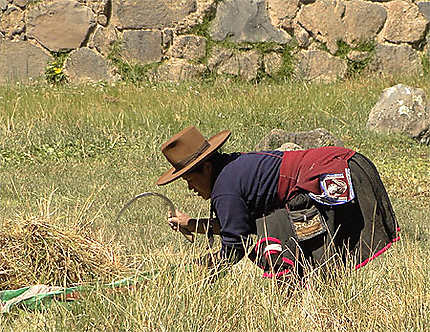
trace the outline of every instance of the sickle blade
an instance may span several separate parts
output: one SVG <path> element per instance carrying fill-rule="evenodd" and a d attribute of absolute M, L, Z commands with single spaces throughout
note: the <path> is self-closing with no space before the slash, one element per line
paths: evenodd
<path fill-rule="evenodd" d="M 141 198 L 151 196 L 162 198 L 166 204 L 167 204 L 172 215 L 172 216 L 176 216 L 176 210 L 174 205 L 172 201 L 167 197 L 166 196 L 159 193 L 151 192 L 145 192 L 137 195 L 125 204 L 118 214 L 116 221 L 117 222 L 126 209 L 136 201 Z M 194 236 L 191 232 L 186 229 L 182 228 L 184 227 L 179 227 L 179 231 L 192 243 L 194 242 Z"/>

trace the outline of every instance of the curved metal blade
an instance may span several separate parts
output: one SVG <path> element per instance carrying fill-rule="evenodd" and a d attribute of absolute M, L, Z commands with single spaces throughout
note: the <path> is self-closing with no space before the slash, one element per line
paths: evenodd
<path fill-rule="evenodd" d="M 118 214 L 117 218 L 116 219 L 116 223 L 120 218 L 121 216 L 128 207 L 136 201 L 141 198 L 151 196 L 155 196 L 163 199 L 168 206 L 172 216 L 176 216 L 176 210 L 174 205 L 172 201 L 167 197 L 166 196 L 159 193 L 151 192 L 145 192 L 137 195 L 125 204 Z M 182 228 L 184 227 L 179 227 L 179 231 L 192 243 L 194 242 L 194 236 L 191 232 L 186 229 Z"/>

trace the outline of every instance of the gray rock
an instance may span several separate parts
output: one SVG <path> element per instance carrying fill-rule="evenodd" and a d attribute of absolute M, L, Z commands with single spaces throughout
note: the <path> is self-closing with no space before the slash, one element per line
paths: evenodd
<path fill-rule="evenodd" d="M 274 42 L 284 44 L 290 41 L 291 37 L 285 32 L 274 27 L 271 22 L 266 9 L 266 4 L 265 0 L 226 0 L 218 4 L 216 16 L 212 23 L 210 31 L 211 38 L 217 41 L 225 40 L 227 37 L 236 42 Z"/>
<path fill-rule="evenodd" d="M 283 144 L 278 148 L 275 150 L 282 151 L 292 151 L 303 150 L 303 148 L 295 143 L 288 142 Z"/>
<path fill-rule="evenodd" d="M 97 17 L 97 23 L 105 27 L 107 25 L 108 21 L 108 17 L 104 14 L 98 14 Z"/>
<path fill-rule="evenodd" d="M 286 143 L 293 143 L 305 149 L 315 148 L 325 146 L 344 146 L 343 142 L 337 138 L 324 128 L 319 128 L 309 131 L 295 132 L 291 133 L 280 129 L 274 129 L 255 146 L 256 151 L 272 150 L 279 149 L 279 147 Z"/>
<path fill-rule="evenodd" d="M 187 61 L 183 59 L 171 59 L 161 65 L 160 65 L 157 71 L 158 81 L 166 81 L 175 82 L 200 78 L 206 70 L 206 66 L 202 64 L 194 64 Z"/>
<path fill-rule="evenodd" d="M 367 127 L 373 131 L 385 133 L 401 133 L 424 142 L 428 144 L 430 137 L 430 109 L 427 104 L 425 92 L 421 89 L 398 84 L 398 85 L 385 89 L 376 105 L 371 109 L 367 123 Z"/>
<path fill-rule="evenodd" d="M 109 81 L 112 79 L 108 72 L 108 67 L 105 59 L 99 54 L 88 48 L 85 47 L 71 52 L 64 65 L 64 70 L 69 80 L 73 83 L 82 83 L 104 81 Z"/>
<path fill-rule="evenodd" d="M 337 40 L 345 40 L 345 26 L 341 20 L 345 13 L 345 2 L 326 0 L 321 0 L 309 5 L 303 6 L 298 15 L 297 19 L 300 25 L 304 27 L 308 31 L 310 31 L 315 38 L 326 45 L 329 51 L 333 54 L 337 52 L 338 49 Z"/>
<path fill-rule="evenodd" d="M 386 5 L 388 13 L 388 17 L 383 30 L 381 33 L 383 39 L 393 43 L 415 43 L 424 39 L 429 20 L 421 13 L 417 5 L 416 4 L 400 0 L 389 1 Z"/>
<path fill-rule="evenodd" d="M 250 50 L 252 51 L 235 52 L 229 49 L 217 48 L 217 50 L 208 60 L 208 69 L 215 72 L 218 74 L 222 74 L 236 76 L 248 81 L 255 79 L 257 76 L 257 72 L 261 65 L 262 57 L 258 51 Z"/>
<path fill-rule="evenodd" d="M 167 49 L 168 48 L 173 44 L 174 31 L 171 29 L 164 29 L 162 32 L 162 44 L 163 48 Z"/>
<path fill-rule="evenodd" d="M 283 63 L 283 58 L 281 54 L 274 52 L 270 52 L 272 53 L 268 53 L 263 56 L 263 61 L 265 73 L 272 77 L 279 73 L 282 67 Z"/>
<path fill-rule="evenodd" d="M 123 35 L 122 46 L 123 51 L 121 52 L 124 57 L 128 60 L 139 63 L 144 64 L 161 61 L 162 57 L 162 40 L 160 31 L 145 31 L 131 30 L 129 31 L 125 31 Z"/>
<path fill-rule="evenodd" d="M 368 69 L 372 72 L 387 75 L 404 72 L 411 73 L 422 73 L 422 67 L 419 55 L 411 46 L 405 45 L 404 46 L 398 45 L 386 45 L 378 44 L 375 48 L 375 52 L 372 60 L 369 64 Z"/>
<path fill-rule="evenodd" d="M 111 0 L 89 0 L 83 2 L 94 11 L 93 12 L 97 14 L 97 15 L 104 14 L 107 18 L 109 15 L 109 13 L 111 9 Z"/>
<path fill-rule="evenodd" d="M 252 50 L 245 52 L 240 52 L 237 56 L 238 63 L 239 67 L 239 77 L 247 81 L 253 80 L 257 78 L 258 71 L 261 66 L 262 56 L 258 51 Z"/>
<path fill-rule="evenodd" d="M 387 11 L 382 5 L 371 3 L 367 1 L 353 0 L 345 2 L 346 7 L 345 12 L 345 16 L 343 17 L 343 21 L 345 28 L 345 41 L 350 45 L 354 47 L 359 45 L 363 41 L 373 40 L 381 30 L 387 18 Z"/>
<path fill-rule="evenodd" d="M 51 51 L 56 51 L 75 49 L 81 46 L 81 45 L 87 37 L 91 27 L 95 24 L 93 13 L 89 8 L 82 6 L 78 1 L 64 0 L 59 0 L 54 2 L 39 6 L 31 9 L 28 14 L 27 33 L 28 37 L 36 39 L 44 46 Z"/>
<path fill-rule="evenodd" d="M 234 53 L 232 49 L 224 48 L 216 46 L 212 48 L 211 53 L 208 59 L 208 69 L 213 72 L 216 72 L 216 69 L 220 66 L 229 61 L 234 55 Z"/>
<path fill-rule="evenodd" d="M 48 62 L 53 60 L 52 56 L 40 48 L 28 42 L 18 41 L 19 42 L 7 41 L 0 41 L 0 84 L 19 82 L 27 82 L 31 80 L 36 80 L 44 75 Z"/>
<path fill-rule="evenodd" d="M 352 50 L 347 54 L 347 58 L 352 61 L 357 62 L 361 62 L 367 60 L 370 56 L 371 55 L 367 52 L 362 51 Z"/>
<path fill-rule="evenodd" d="M 299 0 L 291 0 L 287 1 L 283 0 L 266 0 L 268 12 L 270 18 L 272 23 L 275 27 L 282 28 L 287 30 L 292 28 L 293 22 L 299 8 Z"/>
<path fill-rule="evenodd" d="M 324 51 L 316 50 L 311 50 L 307 51 L 305 50 L 300 53 L 297 58 L 297 63 L 295 69 L 295 75 L 298 79 L 302 79 L 306 81 L 312 81 L 328 83 L 335 81 L 338 79 L 344 78 L 347 72 L 347 64 L 345 60 L 333 56 Z"/>
<path fill-rule="evenodd" d="M 7 9 L 8 5 L 8 1 L 6 0 L 0 0 L 0 10 L 5 11 Z"/>
<path fill-rule="evenodd" d="M 297 42 L 299 47 L 303 48 L 307 48 L 311 43 L 311 41 L 309 33 L 303 28 L 298 24 L 294 24 L 293 27 L 293 33 L 295 38 Z"/>
<path fill-rule="evenodd" d="M 418 2 L 416 3 L 418 7 L 420 12 L 424 15 L 426 19 L 430 21 L 430 2 Z"/>
<path fill-rule="evenodd" d="M 14 0 L 13 3 L 15 5 L 21 8 L 23 8 L 28 4 L 29 0 Z"/>
<path fill-rule="evenodd" d="M 2 16 L 0 23 L 0 31 L 4 32 L 4 35 L 9 39 L 13 39 L 14 36 L 22 33 L 25 29 L 24 15 L 24 11 L 18 8 L 13 6 L 9 6 Z"/>
<path fill-rule="evenodd" d="M 97 27 L 93 35 L 92 42 L 91 46 L 96 48 L 100 53 L 106 56 L 109 55 L 112 49 L 112 45 L 119 40 L 119 38 L 113 26 L 111 25 L 105 28 L 103 27 Z"/>
<path fill-rule="evenodd" d="M 162 0 L 149 0 L 139 1 L 117 0 L 113 0 L 113 13 L 112 22 L 120 29 L 160 29 L 172 27 L 178 22 L 197 10 L 197 5 L 196 0 L 184 0 L 180 1 Z"/>
<path fill-rule="evenodd" d="M 331 0 L 321 0 L 302 8 L 298 15 L 298 21 L 306 30 L 310 31 L 315 38 L 326 45 L 331 54 L 335 54 L 339 48 L 337 42 L 341 40 L 346 42 L 353 47 L 357 46 L 360 42 L 374 39 L 382 28 L 387 17 L 387 12 L 383 6 L 365 1 L 356 0 L 343 2 Z"/>
<path fill-rule="evenodd" d="M 206 38 L 198 36 L 192 35 L 182 35 L 175 38 L 172 46 L 169 51 L 169 55 L 176 58 L 182 58 L 191 60 L 192 59 L 198 59 L 202 58 L 206 56 Z"/>

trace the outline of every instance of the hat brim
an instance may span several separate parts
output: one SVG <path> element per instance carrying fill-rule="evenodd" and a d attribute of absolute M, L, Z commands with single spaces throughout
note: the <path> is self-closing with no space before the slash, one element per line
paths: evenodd
<path fill-rule="evenodd" d="M 225 130 L 208 139 L 209 146 L 200 156 L 190 163 L 185 167 L 179 170 L 177 170 L 173 167 L 163 174 L 159 178 L 156 183 L 156 184 L 160 186 L 172 182 L 183 175 L 202 162 L 212 155 L 215 151 L 223 145 L 230 136 L 232 132 Z"/>

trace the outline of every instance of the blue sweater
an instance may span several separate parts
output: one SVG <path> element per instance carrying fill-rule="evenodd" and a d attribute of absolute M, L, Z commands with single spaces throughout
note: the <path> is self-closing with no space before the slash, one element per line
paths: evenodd
<path fill-rule="evenodd" d="M 256 219 L 266 215 L 281 205 L 277 195 L 279 173 L 283 152 L 279 151 L 266 152 L 222 154 L 225 164 L 215 181 L 211 196 L 211 206 L 221 226 L 222 256 L 226 258 L 230 257 L 235 263 L 243 257 L 245 252 L 244 247 L 249 235 L 256 233 Z"/>

